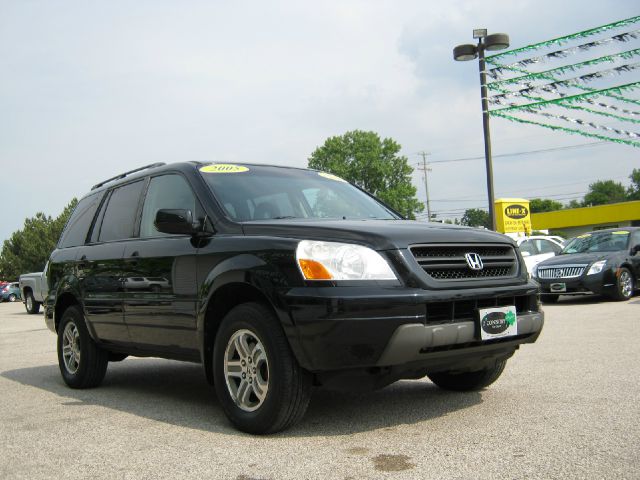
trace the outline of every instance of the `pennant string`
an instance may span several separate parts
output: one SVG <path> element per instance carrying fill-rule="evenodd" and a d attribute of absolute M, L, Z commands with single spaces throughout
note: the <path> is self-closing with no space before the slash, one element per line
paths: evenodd
<path fill-rule="evenodd" d="M 488 88 L 492 89 L 492 86 L 500 85 L 521 84 L 526 80 L 544 79 L 553 74 L 563 74 L 569 71 L 573 72 L 580 69 L 605 62 L 613 62 L 617 59 L 629 59 L 634 57 L 640 55 L 640 48 L 629 50 L 629 51 L 603 56 L 595 59 L 564 66 L 536 73 L 528 73 L 525 75 L 508 79 L 487 83 Z"/>
<path fill-rule="evenodd" d="M 637 39 L 640 35 L 640 29 L 627 32 L 603 39 L 556 51 L 543 55 L 529 58 L 518 61 L 508 65 L 498 65 L 488 70 L 487 73 L 492 79 L 498 79 L 504 75 L 504 69 L 511 69 L 511 67 L 525 67 L 529 65 L 545 62 L 548 59 L 563 58 L 579 51 L 586 51 L 597 46 L 601 46 L 615 41 L 622 42 L 626 42 L 632 39 Z"/>
<path fill-rule="evenodd" d="M 560 45 L 569 41 L 577 39 L 584 38 L 606 31 L 625 26 L 631 25 L 640 22 L 640 16 L 636 16 L 630 18 L 580 32 L 546 41 L 511 50 L 505 52 L 490 56 L 485 59 L 487 63 L 494 64 L 501 58 L 518 55 L 517 54 L 542 48 L 554 45 Z"/>
<path fill-rule="evenodd" d="M 504 118 L 513 122 L 535 125 L 550 129 L 567 133 L 576 134 L 591 138 L 595 138 L 606 141 L 629 145 L 640 148 L 640 141 L 628 139 L 623 139 L 610 137 L 600 134 L 592 133 L 570 128 L 528 120 L 516 117 L 500 112 L 491 112 L 492 115 Z"/>

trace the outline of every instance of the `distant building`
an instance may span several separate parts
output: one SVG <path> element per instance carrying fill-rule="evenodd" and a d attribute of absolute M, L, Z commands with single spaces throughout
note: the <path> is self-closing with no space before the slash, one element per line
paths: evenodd
<path fill-rule="evenodd" d="M 531 213 L 531 221 L 533 230 L 547 230 L 552 234 L 560 233 L 567 238 L 600 229 L 630 226 L 640 226 L 640 201 L 625 202 L 596 206 L 537 213 Z"/>

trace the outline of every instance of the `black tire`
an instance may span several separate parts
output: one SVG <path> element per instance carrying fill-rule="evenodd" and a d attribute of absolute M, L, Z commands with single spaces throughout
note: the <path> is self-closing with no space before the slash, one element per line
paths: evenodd
<path fill-rule="evenodd" d="M 31 292 L 27 291 L 25 294 L 25 308 L 28 314 L 35 314 L 39 313 L 41 304 L 38 302 L 36 302 Z"/>
<path fill-rule="evenodd" d="M 557 294 L 546 294 L 540 296 L 542 304 L 552 304 L 557 303 L 559 299 L 559 295 Z"/>
<path fill-rule="evenodd" d="M 308 406 L 311 394 L 312 376 L 299 366 L 290 348 L 279 321 L 269 309 L 258 303 L 247 303 L 235 307 L 225 316 L 216 336 L 213 352 L 213 375 L 217 396 L 225 413 L 229 419 L 238 429 L 248 433 L 259 434 L 274 433 L 290 427 L 302 418 Z M 259 341 L 263 349 L 262 364 L 266 371 L 262 378 L 267 377 L 266 392 L 262 401 L 254 394 L 256 401 L 255 410 L 248 411 L 233 400 L 231 389 L 236 388 L 239 393 L 243 380 L 230 377 L 229 384 L 225 373 L 225 356 L 229 356 L 234 350 L 232 338 L 244 335 L 254 339 L 256 343 L 250 344 L 253 353 L 245 358 L 255 357 Z M 253 372 L 255 379 L 254 389 L 259 385 L 255 367 Z M 239 365 L 242 357 L 229 358 Z M 251 372 L 247 372 L 247 382 L 251 382 Z M 240 367 L 244 379 L 246 367 Z M 256 361 L 253 366 L 258 366 L 258 372 L 262 371 Z"/>
<path fill-rule="evenodd" d="M 428 378 L 439 387 L 447 390 L 460 391 L 475 391 L 480 390 L 488 386 L 497 380 L 503 372 L 506 365 L 506 360 L 497 361 L 493 367 L 487 368 L 479 371 L 462 373 L 457 373 L 441 372 L 429 374 Z"/>
<path fill-rule="evenodd" d="M 57 344 L 59 367 L 64 381 L 71 388 L 81 389 L 97 387 L 103 381 L 108 365 L 108 352 L 98 347 L 90 336 L 86 326 L 82 310 L 77 306 L 73 305 L 65 310 L 58 328 L 58 340 Z M 69 324 L 69 331 L 74 339 L 73 345 L 79 353 L 79 359 L 75 370 L 66 365 L 63 349 L 64 336 Z"/>
<path fill-rule="evenodd" d="M 13 303 L 14 302 L 17 300 L 17 296 L 14 294 L 10 294 L 8 297 L 8 301 Z"/>
<path fill-rule="evenodd" d="M 619 301 L 624 301 L 629 299 L 632 297 L 635 287 L 633 276 L 628 268 L 624 267 L 620 268 L 617 276 L 616 277 L 616 289 L 615 293 L 610 297 L 613 299 Z"/>

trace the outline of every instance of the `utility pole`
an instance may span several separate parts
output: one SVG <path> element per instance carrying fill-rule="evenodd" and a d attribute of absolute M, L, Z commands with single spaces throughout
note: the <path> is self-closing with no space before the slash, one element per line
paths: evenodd
<path fill-rule="evenodd" d="M 418 169 L 424 172 L 424 178 L 426 198 L 427 213 L 429 223 L 431 220 L 431 214 L 429 196 L 427 173 L 431 171 L 431 168 L 429 168 L 427 163 L 426 158 L 429 153 L 424 151 L 420 151 L 422 152 L 418 152 L 418 155 L 422 156 L 423 161 L 422 163 L 422 167 L 418 167 Z"/>

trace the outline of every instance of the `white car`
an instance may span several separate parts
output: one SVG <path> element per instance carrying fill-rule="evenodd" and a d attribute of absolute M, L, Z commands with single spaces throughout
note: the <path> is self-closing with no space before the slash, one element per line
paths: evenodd
<path fill-rule="evenodd" d="M 533 267 L 539 263 L 560 253 L 563 248 L 563 243 L 561 237 L 553 236 L 531 236 L 527 237 L 516 238 L 516 242 L 524 259 L 528 272 L 531 273 Z"/>

